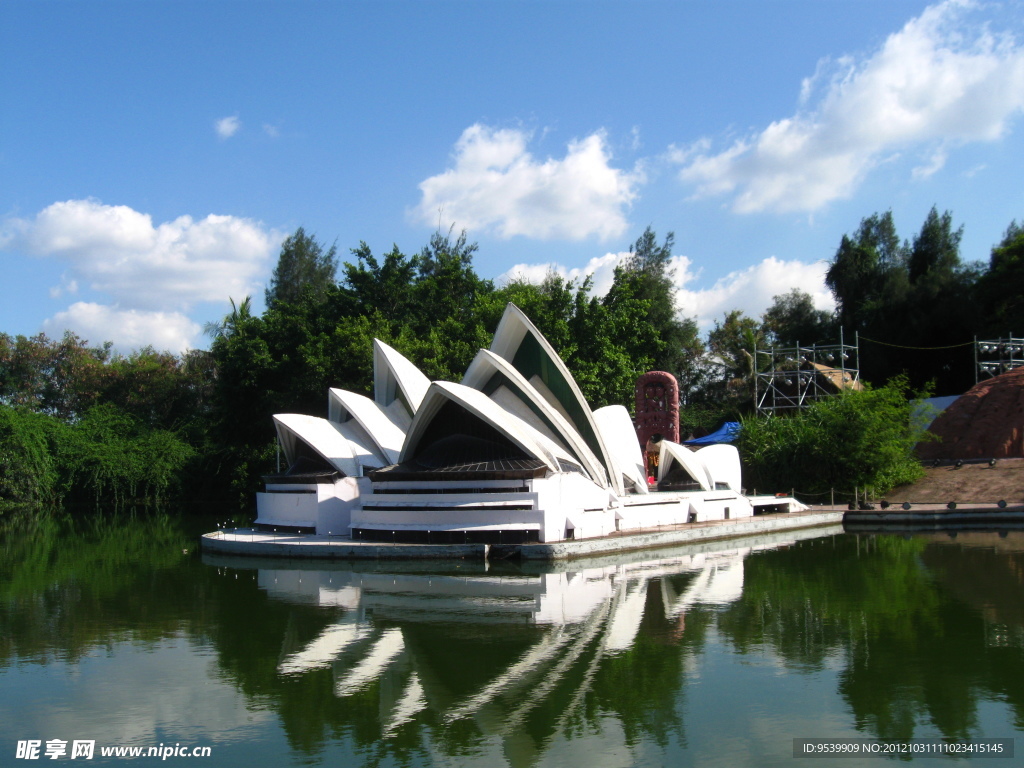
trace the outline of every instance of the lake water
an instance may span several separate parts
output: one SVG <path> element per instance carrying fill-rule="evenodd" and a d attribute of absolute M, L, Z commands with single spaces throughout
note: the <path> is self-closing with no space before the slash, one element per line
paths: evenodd
<path fill-rule="evenodd" d="M 921 765 L 1014 765 L 1024 761 L 1024 537 L 1023 534 L 856 536 L 831 529 L 540 566 L 512 563 L 324 563 L 203 557 L 182 522 L 160 518 L 107 520 L 76 527 L 52 520 L 7 526 L 0 548 L 0 765 L 25 765 L 34 740 L 39 761 L 79 764 L 92 741 L 92 764 L 411 766 L 720 766 L 881 765 L 882 757 L 794 759 L 794 738 L 922 740 L 1015 739 L 1016 758 L 902 757 Z M 104 757 L 102 748 L 208 749 L 210 757 Z"/>

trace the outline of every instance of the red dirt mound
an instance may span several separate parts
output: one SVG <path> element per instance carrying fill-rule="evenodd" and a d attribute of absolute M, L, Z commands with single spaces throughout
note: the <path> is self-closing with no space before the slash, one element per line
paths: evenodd
<path fill-rule="evenodd" d="M 951 404 L 932 424 L 929 431 L 938 436 L 942 441 L 921 443 L 916 450 L 923 461 L 938 459 L 954 460 L 963 459 L 1024 457 L 1024 368 L 1018 368 L 1000 375 L 980 382 Z"/>

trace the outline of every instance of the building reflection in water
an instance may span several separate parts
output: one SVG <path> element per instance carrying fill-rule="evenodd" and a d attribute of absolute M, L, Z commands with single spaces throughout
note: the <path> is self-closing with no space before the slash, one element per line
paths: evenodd
<path fill-rule="evenodd" d="M 512 739 L 525 720 L 560 687 L 557 722 L 552 730 L 559 731 L 580 709 L 603 659 L 631 651 L 645 617 L 655 610 L 659 622 L 670 626 L 669 640 L 677 641 L 684 635 L 687 610 L 698 604 L 726 606 L 742 597 L 745 559 L 753 550 L 773 548 L 824 535 L 821 529 L 727 542 L 717 542 L 546 566 L 470 563 L 324 565 L 316 570 L 309 562 L 259 561 L 257 586 L 274 599 L 341 609 L 341 616 L 308 642 L 284 639 L 277 671 L 281 676 L 300 676 L 315 670 L 332 669 L 335 696 L 342 698 L 360 694 L 377 681 L 379 722 L 385 739 L 425 710 L 432 710 L 431 720 L 448 726 L 471 718 L 483 733 Z M 430 628 L 473 639 L 480 653 L 470 655 L 454 680 L 449 662 L 435 663 L 438 643 L 425 641 L 420 635 Z M 488 643 L 512 635 L 522 640 L 517 653 L 495 665 L 495 655 L 486 653 Z M 209 557 L 209 563 L 244 567 L 252 561 Z"/>

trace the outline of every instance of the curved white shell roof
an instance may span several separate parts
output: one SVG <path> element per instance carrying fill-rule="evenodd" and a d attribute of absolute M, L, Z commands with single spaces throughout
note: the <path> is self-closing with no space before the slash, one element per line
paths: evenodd
<path fill-rule="evenodd" d="M 331 465 L 347 476 L 356 477 L 362 474 L 360 462 L 356 452 L 358 448 L 339 430 L 337 425 L 325 419 L 301 414 L 276 414 L 274 420 L 278 437 L 289 463 L 295 460 L 300 440 L 311 448 Z"/>
<path fill-rule="evenodd" d="M 462 382 L 466 386 L 483 391 L 494 384 L 496 376 L 502 377 L 503 386 L 512 388 L 513 394 L 525 405 L 517 411 L 532 410 L 540 413 L 526 413 L 523 419 L 543 433 L 547 430 L 571 453 L 591 478 L 602 486 L 607 487 L 607 472 L 570 422 L 521 375 L 509 362 L 490 351 L 481 349 L 477 354 L 467 370 Z M 484 392 L 494 398 L 490 392 Z"/>
<path fill-rule="evenodd" d="M 415 414 L 430 384 L 429 379 L 410 361 L 390 346 L 378 339 L 374 339 L 373 347 L 374 353 L 374 401 L 386 410 L 397 400 L 402 402 L 410 417 Z"/>
<path fill-rule="evenodd" d="M 705 491 L 714 489 L 714 483 L 704 463 L 700 460 L 695 452 L 685 446 L 666 440 L 662 440 L 659 458 L 659 468 L 658 481 L 663 480 L 668 472 L 672 460 L 678 462 Z"/>
<path fill-rule="evenodd" d="M 697 450 L 696 455 L 706 468 L 713 484 L 720 483 L 727 483 L 732 490 L 737 492 L 741 491 L 741 465 L 739 453 L 735 446 L 724 444 L 714 444 Z"/>
<path fill-rule="evenodd" d="M 344 423 L 331 422 L 337 431 L 349 441 L 356 459 L 360 466 L 359 476 L 364 475 L 367 469 L 382 468 L 390 463 L 358 423 L 354 419 Z"/>
<path fill-rule="evenodd" d="M 616 474 L 625 476 L 638 493 L 648 493 L 643 456 L 632 420 L 624 406 L 618 405 L 611 405 L 595 410 L 593 416 L 604 441 L 610 448 Z"/>
<path fill-rule="evenodd" d="M 332 388 L 329 392 L 329 412 L 331 420 L 344 424 L 351 419 L 355 420 L 362 428 L 385 459 L 387 464 L 397 463 L 405 437 L 405 431 L 391 419 L 379 404 L 365 396 L 348 391 Z"/>
<path fill-rule="evenodd" d="M 553 471 L 559 471 L 558 459 L 572 461 L 572 457 L 563 449 L 521 419 L 513 415 L 479 391 L 463 385 L 438 380 L 430 386 L 414 419 L 401 453 L 400 462 L 405 462 L 415 457 L 420 441 L 431 422 L 446 402 L 452 401 L 497 430 L 531 457 L 541 460 Z"/>
<path fill-rule="evenodd" d="M 508 361 L 569 421 L 604 467 L 610 468 L 613 462 L 594 420 L 590 409 L 580 389 L 563 361 L 540 332 L 519 308 L 509 303 L 496 331 L 490 348 L 492 352 Z M 619 494 L 625 493 L 620 473 L 611 472 L 611 487 Z"/>

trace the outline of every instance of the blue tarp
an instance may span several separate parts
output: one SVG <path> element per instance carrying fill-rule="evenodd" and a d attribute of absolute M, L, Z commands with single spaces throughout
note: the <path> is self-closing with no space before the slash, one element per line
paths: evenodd
<path fill-rule="evenodd" d="M 738 437 L 741 427 L 739 422 L 726 422 L 719 430 L 703 437 L 697 438 L 691 440 L 683 441 L 683 445 L 707 445 L 721 443 L 731 443 Z"/>

